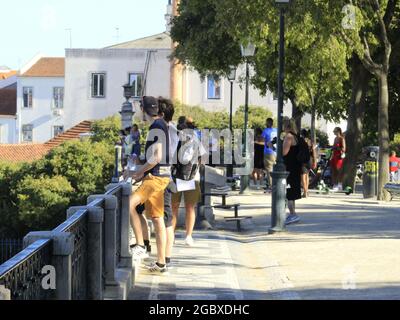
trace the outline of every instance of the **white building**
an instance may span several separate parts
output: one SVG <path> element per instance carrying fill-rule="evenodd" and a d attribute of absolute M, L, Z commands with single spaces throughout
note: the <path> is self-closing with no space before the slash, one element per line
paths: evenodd
<path fill-rule="evenodd" d="M 9 144 L 17 142 L 16 135 L 16 86 L 17 78 L 16 76 L 17 72 L 8 68 L 4 66 L 0 66 L 0 144 Z"/>
<path fill-rule="evenodd" d="M 18 143 L 43 143 L 51 139 L 65 130 L 65 120 L 63 115 L 64 85 L 64 58 L 52 58 L 37 56 L 27 65 L 20 71 L 17 83 L 17 127 L 16 134 Z"/>
<path fill-rule="evenodd" d="M 180 74 L 176 76 L 175 68 L 169 58 L 172 53 L 172 41 L 168 32 L 159 34 L 101 49 L 66 49 L 65 80 L 65 102 L 64 115 L 66 130 L 84 120 L 94 120 L 113 115 L 119 112 L 124 101 L 122 85 L 127 83 L 134 84 L 136 99 L 143 95 L 162 96 L 167 98 L 176 99 L 187 105 L 198 105 L 210 111 L 228 111 L 230 103 L 230 82 L 226 79 L 215 78 L 211 75 L 205 79 L 201 79 L 200 75 L 191 68 L 178 67 Z M 266 97 L 262 97 L 256 89 L 250 86 L 249 104 L 266 107 L 276 115 L 277 103 L 270 92 Z M 233 105 L 235 110 L 245 103 L 245 89 L 242 82 L 236 81 L 234 85 Z M 244 66 L 239 66 L 237 74 L 237 78 L 243 77 L 245 70 Z M 289 105 L 285 108 L 286 114 L 290 115 L 291 106 Z"/>
<path fill-rule="evenodd" d="M 122 85 L 129 83 L 134 85 L 136 99 L 143 95 L 164 96 L 169 98 L 170 86 L 170 65 L 168 57 L 171 53 L 170 49 L 160 48 L 159 44 L 148 46 L 143 45 L 139 39 L 136 44 L 119 48 L 91 49 L 66 49 L 65 106 L 65 112 L 64 116 L 66 129 L 71 127 L 82 121 L 101 119 L 119 112 L 124 101 Z"/>

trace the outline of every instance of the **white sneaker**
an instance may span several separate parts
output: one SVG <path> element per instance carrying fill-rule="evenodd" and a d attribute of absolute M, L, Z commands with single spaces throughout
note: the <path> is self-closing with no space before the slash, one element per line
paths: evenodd
<path fill-rule="evenodd" d="M 157 263 L 152 263 L 151 265 L 147 267 L 148 272 L 154 274 L 160 274 L 158 275 L 166 274 L 168 271 L 168 269 L 166 265 L 163 267 L 158 266 Z"/>
<path fill-rule="evenodd" d="M 194 241 L 192 237 L 190 236 L 188 236 L 185 240 L 185 244 L 190 247 L 193 247 L 194 245 Z"/>
<path fill-rule="evenodd" d="M 149 256 L 145 249 L 138 245 L 136 245 L 131 249 L 132 259 L 136 260 L 140 260 L 144 259 L 149 258 Z"/>
<path fill-rule="evenodd" d="M 339 191 L 339 189 L 338 185 L 334 185 L 336 186 L 333 186 L 332 191 L 336 191 L 334 192 Z"/>

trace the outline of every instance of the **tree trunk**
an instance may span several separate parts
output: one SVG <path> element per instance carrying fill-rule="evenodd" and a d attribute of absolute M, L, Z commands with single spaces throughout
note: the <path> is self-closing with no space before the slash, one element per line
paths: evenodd
<path fill-rule="evenodd" d="M 390 201 L 390 197 L 389 193 L 384 190 L 385 184 L 389 182 L 389 149 L 390 145 L 389 132 L 389 98 L 388 79 L 388 75 L 386 72 L 382 72 L 378 78 L 379 86 L 379 106 L 378 129 L 378 138 L 380 151 L 379 154 L 379 166 L 378 171 L 379 175 L 378 182 L 378 200 L 386 201 Z"/>
<path fill-rule="evenodd" d="M 315 105 L 312 106 L 311 119 L 311 139 L 314 144 L 316 141 L 316 109 Z"/>
<path fill-rule="evenodd" d="M 370 77 L 368 70 L 366 70 L 357 56 L 354 56 L 352 60 L 352 96 L 348 111 L 348 122 L 346 134 L 346 143 L 348 147 L 346 153 L 343 170 L 344 174 L 343 179 L 343 186 L 347 187 L 349 186 L 355 190 L 357 167 L 357 162 L 362 150 L 362 139 L 363 123 L 365 111 L 365 99 L 368 88 L 368 84 Z"/>
<path fill-rule="evenodd" d="M 302 122 L 302 118 L 303 114 L 301 110 L 298 106 L 297 101 L 295 97 L 290 98 L 292 105 L 292 118 L 294 119 L 298 130 L 301 130 Z"/>

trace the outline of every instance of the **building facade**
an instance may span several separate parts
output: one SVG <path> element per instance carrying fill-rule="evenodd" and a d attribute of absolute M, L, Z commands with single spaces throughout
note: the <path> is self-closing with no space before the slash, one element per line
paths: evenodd
<path fill-rule="evenodd" d="M 53 138 L 65 130 L 64 103 L 64 58 L 49 58 L 39 57 L 32 63 L 28 64 L 28 66 L 21 70 L 17 83 L 17 126 L 16 135 L 19 143 L 43 143 Z"/>

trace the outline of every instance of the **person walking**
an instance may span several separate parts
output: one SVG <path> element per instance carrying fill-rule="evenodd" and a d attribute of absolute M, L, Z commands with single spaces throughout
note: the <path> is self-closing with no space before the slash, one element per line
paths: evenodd
<path fill-rule="evenodd" d="M 303 164 L 302 168 L 302 172 L 301 179 L 303 190 L 303 198 L 307 198 L 309 195 L 309 190 L 310 178 L 309 180 L 310 175 L 310 171 L 315 169 L 317 165 L 317 156 L 316 147 L 314 143 L 312 142 L 311 137 L 311 133 L 309 130 L 303 129 L 301 132 L 301 136 L 305 141 L 307 144 L 309 148 L 310 156 L 310 161 L 307 163 Z"/>
<path fill-rule="evenodd" d="M 254 169 L 252 173 L 252 177 L 257 190 L 261 190 L 261 182 L 263 181 L 264 175 L 264 167 L 265 169 L 264 160 L 264 156 L 265 142 L 264 138 L 262 134 L 263 132 L 260 127 L 255 130 L 254 158 Z"/>
<path fill-rule="evenodd" d="M 176 192 L 172 194 L 172 206 L 173 218 L 172 223 L 174 230 L 176 230 L 180 206 L 183 196 L 185 205 L 185 211 L 186 215 L 185 224 L 186 231 L 185 244 L 190 247 L 194 246 L 193 232 L 196 218 L 195 207 L 200 201 L 201 197 L 199 170 L 200 159 L 206 152 L 199 139 L 195 131 L 195 126 L 191 118 L 187 118 L 185 124 L 181 123 L 178 127 L 180 138 L 179 144 L 177 150 L 178 158 L 178 162 L 173 170 L 176 182 Z M 192 187 L 181 190 L 177 179 L 185 180 L 186 184 Z"/>
<path fill-rule="evenodd" d="M 283 153 L 284 161 L 286 169 L 289 173 L 287 180 L 287 194 L 288 206 L 290 213 L 286 220 L 286 225 L 297 223 L 300 221 L 300 217 L 296 213 L 295 201 L 302 198 L 301 191 L 301 181 L 302 163 L 298 161 L 297 156 L 299 152 L 299 140 L 298 133 L 294 119 L 285 119 L 284 124 L 285 138 L 283 144 Z"/>
<path fill-rule="evenodd" d="M 264 167 L 266 174 L 267 179 L 267 183 L 266 192 L 272 191 L 272 179 L 271 174 L 276 161 L 276 154 L 275 149 L 273 145 L 274 139 L 278 138 L 277 137 L 277 129 L 273 128 L 274 122 L 272 118 L 268 118 L 266 122 L 267 128 L 263 131 L 262 135 L 265 141 L 264 148 Z"/>
<path fill-rule="evenodd" d="M 400 162 L 400 158 L 398 158 L 396 153 L 393 149 L 393 151 L 391 151 L 391 155 L 389 159 L 390 167 L 390 182 L 398 183 L 400 178 L 399 175 Z"/>
<path fill-rule="evenodd" d="M 344 136 L 340 127 L 336 127 L 333 132 L 336 136 L 334 142 L 332 150 L 333 152 L 331 162 L 330 164 L 331 166 L 332 175 L 333 191 L 342 191 L 343 189 L 342 183 L 343 177 L 343 172 L 342 172 L 345 155 L 346 149 L 346 142 Z"/>

